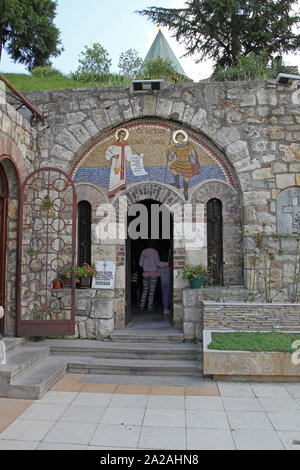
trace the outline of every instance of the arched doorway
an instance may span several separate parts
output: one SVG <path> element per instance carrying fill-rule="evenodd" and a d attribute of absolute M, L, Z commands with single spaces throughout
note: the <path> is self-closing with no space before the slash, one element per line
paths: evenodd
<path fill-rule="evenodd" d="M 151 199 L 147 199 L 132 205 L 128 211 L 127 222 L 126 263 L 126 324 L 135 319 L 150 321 L 158 321 L 163 319 L 172 321 L 173 315 L 173 223 L 173 216 L 165 205 L 157 201 Z M 149 291 L 143 311 L 141 305 L 144 285 L 143 278 L 143 270 L 139 265 L 142 251 L 150 246 L 157 251 L 161 262 L 168 263 L 169 267 L 169 296 L 167 291 L 162 284 L 161 279 L 158 275 L 154 291 L 153 308 L 149 311 Z M 168 305 L 169 314 L 165 317 L 164 313 L 167 299 L 169 300 Z"/>
<path fill-rule="evenodd" d="M 4 306 L 5 300 L 5 282 L 6 260 L 6 245 L 7 223 L 7 212 L 8 190 L 8 185 L 5 173 L 2 165 L 0 162 L 0 306 Z M 0 322 L 0 333 L 4 335 L 4 318 Z"/>

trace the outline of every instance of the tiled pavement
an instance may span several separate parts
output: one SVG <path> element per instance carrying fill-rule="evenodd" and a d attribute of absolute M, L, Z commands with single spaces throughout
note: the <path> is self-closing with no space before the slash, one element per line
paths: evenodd
<path fill-rule="evenodd" d="M 0 450 L 18 449 L 57 450 L 65 449 L 74 450 L 128 450 L 142 449 L 167 450 L 219 450 L 223 449 L 254 450 L 269 450 L 300 449 L 300 383 L 256 383 L 204 382 L 196 387 L 171 387 L 144 385 L 121 385 L 105 383 L 84 382 L 84 376 L 69 373 L 59 382 L 41 399 L 36 401 L 5 399 L 0 399 Z"/>

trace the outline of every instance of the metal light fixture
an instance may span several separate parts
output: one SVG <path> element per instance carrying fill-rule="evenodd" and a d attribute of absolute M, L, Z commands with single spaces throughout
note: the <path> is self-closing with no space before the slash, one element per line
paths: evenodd
<path fill-rule="evenodd" d="M 142 80 L 133 80 L 132 83 L 132 90 L 133 92 L 152 91 L 158 91 L 162 89 L 164 83 L 164 79 L 146 79 Z"/>
<path fill-rule="evenodd" d="M 296 80 L 300 80 L 300 75 L 293 74 L 279 73 L 278 77 L 277 77 L 276 81 L 281 84 L 291 84 L 292 81 Z"/>

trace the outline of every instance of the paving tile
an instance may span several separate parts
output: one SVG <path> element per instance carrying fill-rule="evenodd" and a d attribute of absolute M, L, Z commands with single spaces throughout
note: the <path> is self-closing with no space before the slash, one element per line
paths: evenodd
<path fill-rule="evenodd" d="M 149 394 L 151 386 L 149 385 L 119 385 L 116 390 L 115 393 L 118 394 Z"/>
<path fill-rule="evenodd" d="M 180 410 L 160 409 L 147 409 L 145 415 L 143 426 L 171 427 L 185 427 L 185 409 Z"/>
<path fill-rule="evenodd" d="M 285 384 L 284 385 L 285 388 L 291 396 L 295 398 L 299 398 L 300 400 L 300 384 L 287 383 Z"/>
<path fill-rule="evenodd" d="M 45 436 L 51 428 L 53 426 L 53 422 L 50 421 L 34 420 L 17 419 L 6 428 L 0 435 L 0 440 L 4 439 L 20 441 L 42 441 Z"/>
<path fill-rule="evenodd" d="M 270 412 L 299 412 L 300 414 L 300 407 L 296 400 L 291 397 L 289 398 L 260 398 L 259 400 L 265 411 Z"/>
<path fill-rule="evenodd" d="M 237 429 L 270 430 L 274 429 L 272 424 L 266 413 L 262 412 L 257 412 L 253 411 L 249 412 L 237 411 L 228 411 L 227 416 L 231 429 Z"/>
<path fill-rule="evenodd" d="M 147 408 L 160 409 L 167 409 L 171 410 L 184 409 L 185 407 L 185 398 L 182 396 L 168 396 L 150 395 L 149 398 L 147 405 Z"/>
<path fill-rule="evenodd" d="M 186 409 L 205 410 L 223 411 L 225 409 L 224 408 L 221 397 L 220 397 L 195 396 L 197 397 L 186 397 Z"/>
<path fill-rule="evenodd" d="M 127 447 L 132 448 L 136 448 L 137 446 L 141 430 L 141 426 L 126 426 L 118 425 L 102 424 L 100 423 L 97 428 L 95 433 L 92 439 L 89 444 L 91 446 L 110 446 L 123 448 Z"/>
<path fill-rule="evenodd" d="M 300 430 L 298 431 L 278 431 L 278 434 L 284 445 L 287 450 L 300 450 Z"/>
<path fill-rule="evenodd" d="M 232 433 L 233 437 L 237 450 L 284 450 L 284 446 L 276 431 L 266 430 L 256 430 L 254 433 L 253 430 L 233 430 Z"/>
<path fill-rule="evenodd" d="M 229 429 L 229 425 L 227 417 L 225 411 L 212 411 L 200 410 L 202 411 L 196 410 L 186 410 L 186 426 L 189 428 L 196 428 L 219 429 Z"/>
<path fill-rule="evenodd" d="M 204 383 L 203 385 L 196 387 L 185 387 L 185 396 L 220 396 L 220 393 L 218 387 L 215 383 Z"/>
<path fill-rule="evenodd" d="M 294 413 L 288 412 L 290 413 L 284 412 L 286 413 L 278 412 L 268 412 L 267 414 L 273 425 L 276 430 L 289 431 L 300 431 L 300 413 Z"/>
<path fill-rule="evenodd" d="M 248 397 L 244 398 L 245 397 L 224 397 L 222 398 L 224 406 L 224 407 L 226 411 L 264 411 L 264 410 L 259 400 L 260 399 Z"/>
<path fill-rule="evenodd" d="M 79 423 L 83 422 L 88 423 L 94 423 L 98 424 L 101 420 L 106 409 L 106 406 L 82 406 L 70 405 L 60 417 L 60 421 L 79 422 Z"/>
<path fill-rule="evenodd" d="M 70 381 L 71 382 L 64 382 L 58 383 L 50 389 L 53 391 L 70 392 L 80 392 L 84 386 L 84 384 Z"/>
<path fill-rule="evenodd" d="M 106 446 L 87 446 L 87 450 L 99 450 L 97 451 L 103 450 L 107 451 L 108 450 L 116 450 L 114 451 L 128 450 L 133 451 L 131 450 L 136 450 L 136 447 L 126 447 Z"/>
<path fill-rule="evenodd" d="M 81 388 L 81 393 L 106 393 L 111 394 L 115 393 L 118 386 L 117 384 L 107 384 L 89 383 L 84 383 L 82 389 Z"/>
<path fill-rule="evenodd" d="M 0 450 L 34 450 L 38 447 L 39 443 L 38 441 L 34 442 L 35 441 L 28 441 L 8 440 L 0 440 Z"/>
<path fill-rule="evenodd" d="M 60 405 L 44 403 L 37 402 L 33 404 L 19 416 L 19 419 L 23 419 L 51 421 L 57 421 L 63 413 L 68 405 Z"/>
<path fill-rule="evenodd" d="M 183 395 L 185 394 L 185 390 L 184 387 L 160 386 L 151 386 L 150 390 L 150 394 L 155 395 Z"/>
<path fill-rule="evenodd" d="M 83 374 L 75 374 L 67 373 L 61 380 L 65 382 L 74 382 L 74 383 L 78 382 L 83 379 Z"/>
<path fill-rule="evenodd" d="M 133 425 L 138 426 L 142 425 L 143 420 L 145 412 L 144 408 L 114 408 L 110 406 L 105 411 L 101 420 L 101 424 L 129 425 Z"/>
<path fill-rule="evenodd" d="M 138 445 L 138 449 L 147 449 L 168 450 L 166 449 L 186 450 L 186 431 L 184 427 L 180 428 L 172 427 L 160 427 L 158 432 L 158 427 L 150 427 L 147 426 L 142 428 L 142 429 Z"/>
<path fill-rule="evenodd" d="M 10 424 L 16 419 L 14 418 L 4 418 L 0 417 L 0 433 L 4 431 L 8 426 Z"/>
<path fill-rule="evenodd" d="M 278 383 L 274 384 L 266 383 L 252 383 L 251 387 L 256 396 L 256 397 L 263 398 L 263 397 L 270 398 L 290 398 L 290 394 L 288 392 L 285 388 L 285 387 Z"/>
<path fill-rule="evenodd" d="M 108 406 L 113 396 L 113 394 L 109 393 L 79 393 L 76 397 L 72 402 L 72 405 L 77 406 Z"/>
<path fill-rule="evenodd" d="M 115 394 L 112 398 L 109 406 L 117 408 L 123 407 L 126 408 L 145 408 L 147 405 L 148 399 L 148 395 L 132 394 Z"/>
<path fill-rule="evenodd" d="M 6 399 L 5 399 L 0 399 L 0 415 L 1 419 L 14 419 L 16 418 L 28 408 L 34 402 L 31 400 Z"/>
<path fill-rule="evenodd" d="M 69 451 L 75 450 L 73 451 L 80 450 L 87 450 L 88 445 L 78 444 L 69 444 L 59 443 L 45 442 L 41 442 L 36 449 L 37 450 L 43 451 L 52 450 L 71 450 Z"/>
<path fill-rule="evenodd" d="M 253 391 L 249 383 L 246 382 L 244 383 L 217 382 L 220 393 L 221 396 L 228 397 L 253 397 L 255 396 Z"/>
<path fill-rule="evenodd" d="M 55 423 L 45 438 L 43 442 L 49 442 L 63 444 L 88 444 L 92 437 L 98 424 L 87 423 L 69 422 L 60 421 Z"/>
<path fill-rule="evenodd" d="M 187 450 L 235 450 L 235 445 L 230 430 L 218 429 L 212 429 L 208 431 L 207 429 L 203 429 L 187 428 Z"/>
<path fill-rule="evenodd" d="M 49 391 L 38 401 L 41 403 L 64 404 L 69 404 L 77 397 L 78 393 L 78 392 L 55 391 L 54 391 Z"/>

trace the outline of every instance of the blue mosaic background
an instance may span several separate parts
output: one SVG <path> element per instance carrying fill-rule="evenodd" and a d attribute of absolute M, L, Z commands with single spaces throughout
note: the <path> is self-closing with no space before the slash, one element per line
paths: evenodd
<path fill-rule="evenodd" d="M 73 182 L 88 182 L 96 184 L 100 186 L 108 188 L 109 184 L 110 167 L 80 167 L 77 171 Z M 129 184 L 147 181 L 154 181 L 164 183 L 165 170 L 165 166 L 157 166 L 145 167 L 145 169 L 148 174 L 142 177 L 135 177 L 132 172 L 130 165 L 126 171 L 126 183 Z M 222 170 L 219 166 L 209 166 L 203 165 L 200 169 L 200 174 L 193 177 L 190 182 L 190 188 L 203 181 L 211 179 L 219 179 L 226 180 L 225 176 Z M 168 168 L 166 182 L 167 185 L 174 181 L 170 168 Z"/>

